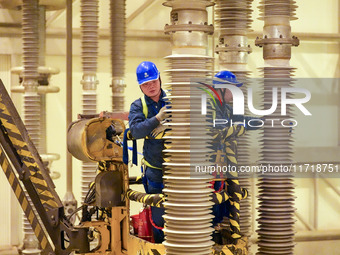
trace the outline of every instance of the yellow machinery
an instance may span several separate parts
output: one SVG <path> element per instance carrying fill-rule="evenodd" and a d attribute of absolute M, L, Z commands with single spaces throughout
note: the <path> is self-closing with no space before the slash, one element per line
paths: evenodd
<path fill-rule="evenodd" d="M 95 179 L 95 188 L 90 187 L 88 199 L 82 206 L 82 219 L 79 225 L 73 225 L 70 220 L 70 216 L 65 215 L 64 208 L 58 195 L 55 191 L 55 187 L 37 151 L 29 137 L 23 123 L 14 106 L 4 86 L 0 80 L 0 164 L 26 216 L 30 223 L 42 249 L 41 254 L 51 255 L 56 254 L 64 255 L 73 253 L 80 254 L 105 254 L 109 255 L 128 254 L 165 254 L 165 247 L 161 244 L 154 244 L 139 238 L 129 233 L 130 226 L 129 217 L 129 199 L 133 197 L 129 185 L 128 167 L 122 162 L 122 140 L 125 129 L 124 123 L 118 119 L 104 118 L 82 119 L 73 123 L 69 128 L 68 137 L 68 146 L 71 153 L 79 159 L 97 161 L 101 170 Z M 247 240 L 241 237 L 235 245 L 215 245 L 211 254 L 247 254 Z M 151 195 L 141 194 L 143 198 L 136 201 L 147 201 L 152 204 L 164 202 L 164 197 L 160 196 L 149 199 Z M 106 139 L 106 129 L 111 125 L 117 133 L 111 140 Z M 222 199 L 214 197 L 215 200 Z"/>

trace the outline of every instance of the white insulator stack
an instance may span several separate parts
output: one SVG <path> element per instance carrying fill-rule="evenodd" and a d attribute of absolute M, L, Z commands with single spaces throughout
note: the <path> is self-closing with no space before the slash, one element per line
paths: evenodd
<path fill-rule="evenodd" d="M 98 18 L 99 0 L 81 0 L 81 17 L 82 39 L 82 55 L 83 77 L 81 83 L 83 86 L 83 95 L 82 100 L 83 114 L 87 114 L 91 115 L 97 113 L 97 94 L 96 90 L 99 83 L 96 76 L 97 69 L 98 47 Z M 96 163 L 88 162 L 83 162 L 82 177 L 82 193 L 81 200 L 83 201 L 89 188 L 89 185 L 95 180 L 97 166 Z"/>
<path fill-rule="evenodd" d="M 28 132 L 33 143 L 39 152 L 40 149 L 40 97 L 37 92 L 39 75 L 38 73 L 39 51 L 39 31 L 38 26 L 39 22 L 38 9 L 38 0 L 24 0 L 22 7 L 22 27 L 23 49 L 23 85 L 25 89 L 23 107 L 24 105 L 24 121 Z M 24 249 L 35 249 L 39 247 L 38 243 L 30 224 L 25 216 L 24 218 L 23 229 L 25 234 L 24 241 Z"/>
<path fill-rule="evenodd" d="M 110 0 L 111 18 L 111 54 L 112 76 L 112 85 L 111 83 L 112 91 L 112 111 L 115 112 L 124 111 L 124 89 L 126 85 L 124 80 L 125 68 L 125 37 L 126 39 L 125 30 L 125 4 L 126 0 Z"/>
<path fill-rule="evenodd" d="M 210 165 L 209 147 L 211 138 L 207 132 L 208 126 L 205 115 L 201 115 L 201 91 L 193 81 L 198 78 L 212 77 L 212 58 L 208 56 L 208 35 L 213 34 L 213 26 L 208 24 L 207 7 L 214 5 L 211 1 L 190 0 L 183 1 L 176 0 L 164 2 L 164 5 L 172 8 L 171 15 L 171 24 L 165 26 L 165 32 L 170 34 L 172 46 L 172 55 L 166 57 L 170 68 L 167 72 L 170 77 L 170 82 L 165 85 L 166 89 L 171 90 L 168 97 L 172 106 L 168 111 L 171 121 L 167 124 L 171 129 L 165 138 L 166 144 L 164 152 L 166 157 L 164 165 L 165 172 L 164 179 L 165 186 L 164 191 L 167 197 L 165 204 L 165 229 L 164 227 L 166 254 L 210 254 L 212 245 L 211 236 L 213 230 L 211 208 L 213 204 L 210 200 L 212 189 L 208 187 L 212 177 L 203 173 L 195 173 L 195 166 L 201 166 Z"/>
<path fill-rule="evenodd" d="M 265 62 L 265 66 L 262 71 L 264 75 L 264 90 L 263 95 L 264 109 L 269 109 L 272 104 L 272 88 L 278 88 L 278 100 L 281 96 L 280 91 L 282 87 L 290 87 L 293 81 L 291 77 L 294 70 L 289 64 L 291 56 L 291 47 L 299 45 L 299 40 L 295 37 L 291 35 L 291 30 L 290 21 L 297 18 L 294 17 L 296 8 L 295 1 L 289 0 L 265 0 L 260 3 L 261 18 L 264 22 L 263 38 L 256 40 L 256 45 L 263 48 L 263 55 Z M 274 176 L 268 174 L 262 177 L 259 181 L 259 214 L 258 245 L 259 249 L 257 254 L 273 255 L 280 254 L 294 254 L 294 200 L 294 186 L 292 176 L 288 174 L 279 173 Z M 269 116 L 272 119 L 277 119 L 275 127 L 265 126 L 263 130 L 261 153 L 261 160 L 262 165 L 280 166 L 292 163 L 292 146 L 293 140 L 290 128 L 281 126 L 281 120 L 292 118 L 292 109 L 287 105 L 287 115 L 281 117 L 281 104 L 279 99 L 277 110 Z"/>
<path fill-rule="evenodd" d="M 247 67 L 248 59 L 248 55 L 253 51 L 248 43 L 248 39 L 247 35 L 250 31 L 252 21 L 251 16 L 252 11 L 251 6 L 253 0 L 217 0 L 215 10 L 215 19 L 217 32 L 219 32 L 219 43 L 216 47 L 215 51 L 219 54 L 219 70 L 227 70 L 231 71 L 236 75 L 238 80 L 244 84 L 241 88 L 245 96 L 245 101 L 247 101 L 247 96 L 248 78 L 250 74 Z M 251 234 L 251 184 L 250 180 L 246 174 L 241 175 L 239 180 L 241 187 L 246 188 L 249 192 L 249 197 L 245 200 L 241 200 L 240 207 L 240 227 L 242 235 L 249 237 Z M 247 133 L 239 138 L 238 139 L 238 153 L 237 158 L 238 164 L 245 165 L 250 163 L 249 147 L 250 143 L 249 138 L 249 133 Z"/>
<path fill-rule="evenodd" d="M 29 92 L 37 94 L 38 81 L 39 75 L 38 71 L 39 59 L 39 27 L 38 0 L 34 0 L 30 1 L 28 0 L 24 0 L 22 8 L 23 13 L 22 20 L 22 27 L 23 49 L 23 64 L 24 68 L 23 73 L 23 84 Z"/>
<path fill-rule="evenodd" d="M 35 131 L 38 135 L 33 138 L 31 134 L 32 139 L 35 144 L 42 159 L 48 168 L 53 161 L 60 158 L 59 154 L 53 153 L 47 153 L 46 116 L 46 107 L 47 103 L 46 96 L 47 93 L 55 93 L 59 92 L 59 87 L 50 86 L 49 82 L 51 75 L 58 74 L 60 69 L 45 66 L 45 55 L 46 33 L 46 10 L 53 10 L 61 7 L 62 3 L 55 1 L 53 6 L 50 6 L 51 2 L 46 2 L 46 0 L 40 0 L 39 3 L 38 9 L 33 12 L 37 12 L 38 26 L 38 35 L 36 36 L 34 45 L 26 40 L 30 37 L 23 38 L 24 48 L 32 47 L 30 50 L 25 50 L 23 59 L 27 64 L 27 59 L 33 57 L 38 57 L 38 76 L 36 80 L 39 84 L 32 86 L 27 81 L 21 84 L 23 86 L 11 86 L 11 93 L 24 93 L 24 102 L 25 112 L 32 117 L 32 114 L 37 115 L 31 122 L 36 126 L 40 125 L 39 130 L 35 129 Z M 6 1 L 0 0 L 1 5 L 10 8 L 20 8 L 24 4 L 19 1 L 14 1 L 10 4 Z M 15 67 L 10 71 L 14 74 L 18 74 L 22 79 L 25 68 L 23 67 Z M 27 33 L 33 33 L 29 24 L 25 29 Z M 60 174 L 54 171 L 51 177 L 57 178 Z M 33 46 L 36 53 L 32 55 L 31 53 Z M 35 98 L 36 90 L 40 98 L 38 99 Z M 36 138 L 39 138 L 39 142 L 35 142 Z M 35 121 L 38 115 L 40 120 Z M 34 91 L 34 95 L 32 97 L 32 90 Z"/>

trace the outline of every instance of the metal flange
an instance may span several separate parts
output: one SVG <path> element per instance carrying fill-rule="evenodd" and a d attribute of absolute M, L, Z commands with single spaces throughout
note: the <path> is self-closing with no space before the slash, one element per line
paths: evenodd
<path fill-rule="evenodd" d="M 188 23 L 190 24 L 184 24 L 172 25 L 166 24 L 164 30 L 165 34 L 170 34 L 171 32 L 174 33 L 178 31 L 184 31 L 189 32 L 196 31 L 208 33 L 210 35 L 212 35 L 214 32 L 214 28 L 212 24 L 210 25 L 192 24 Z"/>
<path fill-rule="evenodd" d="M 217 53 L 224 52 L 247 52 L 248 54 L 252 52 L 252 50 L 249 44 L 248 47 L 243 47 L 239 46 L 239 47 L 224 45 L 217 45 L 215 49 L 216 54 Z"/>
<path fill-rule="evenodd" d="M 215 3 L 208 0 L 183 1 L 173 0 L 168 0 L 168 1 L 163 3 L 164 6 L 168 7 L 172 7 L 172 10 L 184 9 L 189 10 L 197 10 L 204 9 L 205 11 L 206 7 L 209 7 L 215 5 Z"/>
<path fill-rule="evenodd" d="M 60 91 L 60 88 L 55 86 L 38 86 L 37 89 L 37 93 L 40 94 L 57 93 Z M 23 86 L 15 86 L 11 88 L 11 92 L 16 93 L 24 93 L 26 92 L 26 88 Z"/>
<path fill-rule="evenodd" d="M 61 71 L 57 68 L 42 66 L 38 67 L 39 79 L 38 77 L 39 84 L 41 80 L 41 84 L 37 88 L 37 92 L 38 94 L 57 93 L 60 91 L 60 88 L 55 86 L 47 86 L 48 84 L 48 80 L 52 74 L 53 75 L 57 74 Z M 20 66 L 22 67 L 15 67 L 11 69 L 12 74 L 18 74 L 21 80 L 24 69 L 24 67 Z M 15 86 L 11 88 L 11 92 L 16 93 L 23 93 L 27 91 L 27 89 L 23 86 Z"/>
<path fill-rule="evenodd" d="M 48 67 L 43 66 L 39 66 L 38 69 L 38 73 L 41 74 L 47 74 L 54 75 L 59 73 L 61 71 L 58 68 Z M 11 71 L 14 75 L 15 74 L 21 75 L 24 69 L 24 67 L 20 66 L 22 67 L 15 67 L 11 69 Z"/>
<path fill-rule="evenodd" d="M 299 44 L 299 40 L 298 38 L 294 36 L 291 38 L 267 38 L 266 36 L 263 38 L 257 38 L 255 41 L 255 45 L 261 47 L 265 46 L 263 45 L 276 44 L 281 44 L 279 45 L 288 44 L 297 47 Z"/>

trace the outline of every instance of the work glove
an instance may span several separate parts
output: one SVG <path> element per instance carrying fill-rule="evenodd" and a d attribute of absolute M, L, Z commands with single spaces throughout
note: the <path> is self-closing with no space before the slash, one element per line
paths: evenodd
<path fill-rule="evenodd" d="M 164 107 L 161 108 L 159 112 L 156 116 L 156 117 L 159 121 L 160 122 L 164 120 L 166 116 L 166 114 L 165 110 L 167 109 L 165 105 Z"/>

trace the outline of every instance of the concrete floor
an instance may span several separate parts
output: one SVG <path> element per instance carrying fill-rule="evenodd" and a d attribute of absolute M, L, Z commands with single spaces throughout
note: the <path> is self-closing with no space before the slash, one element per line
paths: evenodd
<path fill-rule="evenodd" d="M 295 247 L 294 252 L 295 255 L 340 255 L 340 240 L 333 240 L 331 241 L 322 241 L 302 242 L 298 242 Z M 256 254 L 257 249 L 257 245 L 252 245 L 251 248 L 249 255 L 253 254 L 254 255 Z"/>
<path fill-rule="evenodd" d="M 300 242 L 296 244 L 295 250 L 294 254 L 297 255 L 307 255 L 305 254 L 312 255 L 340 255 L 340 240 L 335 240 L 333 241 L 322 241 L 304 242 Z M 0 255 L 18 255 L 17 249 L 16 248 L 6 247 L 0 247 Z M 256 254 L 257 246 L 258 245 L 252 245 L 249 255 L 253 254 L 254 255 Z"/>

